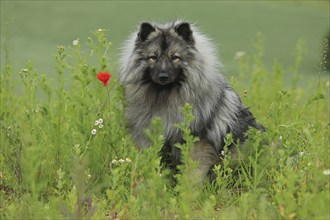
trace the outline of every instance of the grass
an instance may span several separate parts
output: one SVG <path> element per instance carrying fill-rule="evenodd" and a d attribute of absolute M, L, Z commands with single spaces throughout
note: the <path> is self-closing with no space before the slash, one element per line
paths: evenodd
<path fill-rule="evenodd" d="M 320 78 L 301 89 L 298 85 L 302 52 L 300 43 L 296 49 L 296 59 L 288 70 L 275 61 L 270 69 L 263 62 L 264 47 L 262 34 L 255 37 L 254 52 L 245 54 L 236 61 L 238 75 L 230 79 L 233 86 L 261 123 L 267 127 L 267 132 L 250 131 L 250 138 L 243 149 L 239 150 L 238 160 L 232 161 L 229 155 L 225 157 L 221 166 L 214 167 L 218 176 L 213 183 L 206 182 L 201 185 L 192 185 L 191 170 L 197 165 L 184 153 L 184 166 L 179 167 L 182 173 L 176 176 L 177 186 L 171 186 L 166 170 L 162 172 L 158 152 L 162 144 L 161 121 L 155 120 L 151 129 L 147 132 L 153 144 L 150 148 L 140 151 L 135 148 L 125 129 L 123 89 L 113 77 L 106 88 L 96 78 L 97 72 L 113 70 L 107 53 L 112 50 L 106 30 L 97 30 L 86 41 L 81 39 L 76 46 L 59 46 L 54 56 L 56 65 L 54 69 L 56 84 L 52 84 L 47 74 L 42 74 L 29 62 L 16 77 L 12 65 L 6 65 L 1 71 L 1 101 L 0 124 L 1 128 L 0 181 L 0 213 L 2 219 L 50 219 L 67 218 L 106 219 L 139 219 L 143 218 L 168 219 L 202 219 L 206 218 L 229 219 L 330 219 L 329 174 L 330 170 L 329 155 L 329 82 Z M 179 147 L 186 153 L 194 140 L 185 124 L 181 124 L 188 143 Z M 193 121 L 188 105 L 182 110 L 188 119 Z M 285 75 L 289 71 L 296 73 L 288 85 Z M 23 87 L 23 95 L 15 95 L 16 87 Z M 318 71 L 319 76 L 323 71 L 321 66 Z M 88 48 L 81 49 L 86 42 Z M 94 128 L 97 134 L 91 133 Z M 227 142 L 231 140 L 228 135 Z"/>

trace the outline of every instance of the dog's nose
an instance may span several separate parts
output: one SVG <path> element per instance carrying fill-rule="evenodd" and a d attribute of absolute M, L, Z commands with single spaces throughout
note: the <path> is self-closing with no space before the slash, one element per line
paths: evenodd
<path fill-rule="evenodd" d="M 168 73 L 164 72 L 160 72 L 162 73 L 159 73 L 158 78 L 159 82 L 162 83 L 166 83 L 168 81 L 169 77 Z"/>

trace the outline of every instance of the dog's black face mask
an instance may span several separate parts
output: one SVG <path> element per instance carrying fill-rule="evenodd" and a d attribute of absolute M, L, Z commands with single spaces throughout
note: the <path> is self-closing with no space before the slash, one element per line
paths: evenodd
<path fill-rule="evenodd" d="M 184 73 L 185 63 L 184 59 L 186 54 L 179 53 L 187 47 L 192 47 L 194 43 L 189 23 L 181 23 L 171 30 L 166 28 L 162 29 L 157 29 L 148 23 L 142 23 L 138 35 L 136 42 L 136 49 L 143 51 L 142 57 L 147 64 L 143 78 L 144 83 L 151 82 L 162 88 L 168 88 L 174 85 L 180 85 L 185 78 Z"/>

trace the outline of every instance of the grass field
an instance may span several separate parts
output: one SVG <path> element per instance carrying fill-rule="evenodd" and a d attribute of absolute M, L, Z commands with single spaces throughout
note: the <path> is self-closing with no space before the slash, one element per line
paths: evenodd
<path fill-rule="evenodd" d="M 1 97 L 0 122 L 0 219 L 225 219 L 330 219 L 330 196 L 329 187 L 330 163 L 329 144 L 330 132 L 329 73 L 323 69 L 325 56 L 321 54 L 321 37 L 327 31 L 329 14 L 324 9 L 330 6 L 328 2 L 298 2 L 294 3 L 241 1 L 237 2 L 175 2 L 161 2 L 107 2 L 57 1 L 5 2 L 1 1 L 1 64 L 0 93 Z M 192 185 L 191 171 L 197 165 L 188 157 L 183 157 L 184 166 L 180 166 L 181 174 L 176 175 L 177 184 L 172 186 L 166 172 L 161 168 L 158 152 L 162 145 L 161 122 L 155 119 L 151 130 L 147 131 L 153 143 L 152 147 L 142 151 L 136 149 L 125 129 L 123 89 L 114 76 L 107 87 L 97 80 L 96 73 L 107 71 L 116 74 L 118 49 L 122 41 L 139 19 L 164 19 L 181 15 L 195 21 L 219 43 L 228 78 L 234 88 L 259 121 L 267 128 L 266 132 L 249 131 L 250 138 L 239 152 L 237 160 L 233 161 L 229 155 L 225 156 L 223 164 L 214 168 L 218 176 L 214 182 Z M 185 125 L 181 124 L 187 143 L 181 147 L 183 152 L 188 152 L 194 141 Z M 234 61 L 233 57 L 237 51 L 247 51 L 246 55 Z M 184 111 L 187 118 L 193 119 L 187 106 Z M 71 43 L 79 38 L 76 45 Z M 230 144 L 230 135 L 226 141 Z"/>
<path fill-rule="evenodd" d="M 118 53 L 124 39 L 135 29 L 139 22 L 146 20 L 166 21 L 178 18 L 184 18 L 196 22 L 204 32 L 212 38 L 219 47 L 219 51 L 224 64 L 226 76 L 237 75 L 236 64 L 234 58 L 237 51 L 253 52 L 253 40 L 257 33 L 261 32 L 265 37 L 265 64 L 270 68 L 274 60 L 278 60 L 286 67 L 293 63 L 295 56 L 293 52 L 296 44 L 299 40 L 303 41 L 306 49 L 301 70 L 306 77 L 313 75 L 319 59 L 322 47 L 322 38 L 329 30 L 329 1 L 312 1 L 206 1 L 101 1 L 1 1 L 1 64 L 10 63 L 14 65 L 14 70 L 18 71 L 29 60 L 33 62 L 41 73 L 53 74 L 54 61 L 51 55 L 57 45 L 70 45 L 74 39 L 80 38 L 84 42 L 92 31 L 102 28 L 109 30 L 113 47 L 110 53 L 112 64 L 116 70 Z M 4 55 L 4 48 L 7 48 L 8 54 Z M 5 61 L 6 55 L 9 60 Z"/>

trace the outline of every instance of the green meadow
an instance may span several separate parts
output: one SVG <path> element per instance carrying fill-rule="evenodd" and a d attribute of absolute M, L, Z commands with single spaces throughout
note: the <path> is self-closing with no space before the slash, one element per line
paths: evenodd
<path fill-rule="evenodd" d="M 323 39 L 329 31 L 329 1 L 79 1 L 1 1 L 1 52 L 0 105 L 0 219 L 330 219 L 330 194 L 329 190 L 330 160 L 329 148 L 330 132 L 329 72 L 326 68 L 329 58 L 325 52 L 330 43 Z M 190 147 L 197 141 L 190 133 L 188 125 L 195 118 L 190 112 L 191 107 L 188 103 L 181 109 L 187 120 L 178 125 L 183 131 L 186 143 L 179 146 L 183 153 L 183 165 L 179 167 L 180 173 L 169 178 L 169 171 L 161 167 L 158 153 L 163 144 L 162 122 L 156 118 L 146 133 L 153 143 L 150 148 L 140 151 L 136 149 L 126 130 L 124 112 L 125 107 L 124 90 L 117 80 L 118 56 L 125 39 L 144 20 L 165 21 L 181 17 L 193 21 L 216 43 L 224 68 L 224 73 L 234 88 L 259 121 L 268 129 L 264 132 L 249 130 L 249 139 L 241 148 L 237 146 L 237 159 L 233 160 L 228 151 L 221 164 L 214 167 L 217 178 L 212 182 L 195 183 L 193 171 L 198 165 L 188 157 Z M 108 86 L 104 86 L 95 76 L 100 72 L 108 72 L 113 74 Z M 230 133 L 225 141 L 228 146 L 233 142 Z M 173 186 L 172 178 L 178 182 Z"/>
<path fill-rule="evenodd" d="M 234 59 L 236 52 L 243 51 L 249 53 L 253 52 L 253 39 L 260 31 L 265 37 L 265 62 L 270 67 L 275 59 L 287 67 L 291 65 L 295 58 L 294 49 L 298 41 L 303 41 L 305 50 L 301 71 L 307 76 L 312 76 L 319 61 L 322 45 L 322 39 L 329 31 L 329 1 L 245 1 L 240 1 L 1 1 L 1 65 L 8 63 L 13 64 L 17 72 L 28 61 L 34 63 L 39 71 L 47 74 L 54 73 L 54 62 L 52 55 L 57 45 L 60 46 L 71 45 L 73 40 L 79 38 L 84 42 L 91 32 L 100 28 L 109 30 L 110 36 L 113 46 L 110 52 L 111 63 L 116 71 L 117 59 L 120 49 L 128 35 L 135 31 L 140 22 L 147 20 L 163 22 L 180 18 L 189 20 L 193 22 L 214 41 L 218 48 L 224 67 L 225 74 L 229 76 L 237 74 L 236 64 Z"/>

